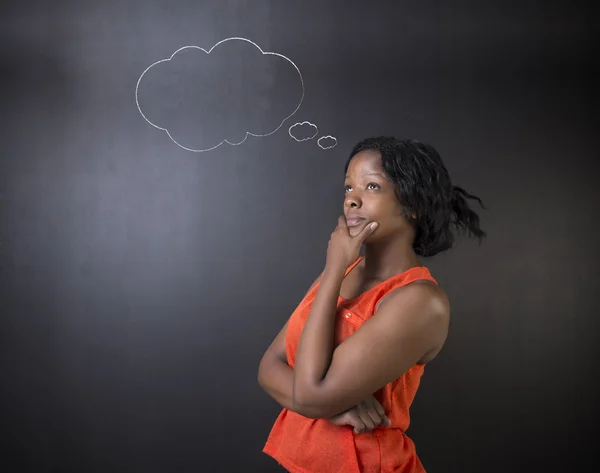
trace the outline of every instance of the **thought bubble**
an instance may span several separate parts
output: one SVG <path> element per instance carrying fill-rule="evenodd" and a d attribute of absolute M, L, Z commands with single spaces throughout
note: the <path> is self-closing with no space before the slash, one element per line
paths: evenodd
<path fill-rule="evenodd" d="M 157 61 L 144 70 L 136 85 L 136 104 L 141 115 L 150 125 L 165 132 L 174 143 L 186 150 L 196 152 L 213 150 L 223 144 L 240 145 L 250 136 L 263 137 L 274 133 L 291 117 L 297 112 L 304 98 L 304 82 L 299 69 L 289 58 L 274 52 L 265 52 L 255 43 L 245 38 L 231 37 L 220 41 L 207 50 L 197 46 L 186 46 L 177 50 L 168 58 Z"/>
<path fill-rule="evenodd" d="M 288 131 L 289 135 L 297 141 L 306 141 L 312 139 L 317 136 L 318 132 L 317 126 L 307 121 L 306 121 L 296 123 L 290 127 Z M 317 141 L 318 146 L 325 150 L 333 148 L 337 145 L 337 139 L 330 135 L 320 137 Z"/>
<path fill-rule="evenodd" d="M 319 138 L 317 141 L 318 146 L 325 150 L 330 149 L 336 146 L 337 144 L 337 139 L 334 137 L 330 135 L 326 135 Z"/>
<path fill-rule="evenodd" d="M 312 139 L 318 134 L 317 126 L 307 121 L 303 121 L 295 124 L 290 127 L 288 131 L 289 135 L 297 141 L 304 141 Z"/>

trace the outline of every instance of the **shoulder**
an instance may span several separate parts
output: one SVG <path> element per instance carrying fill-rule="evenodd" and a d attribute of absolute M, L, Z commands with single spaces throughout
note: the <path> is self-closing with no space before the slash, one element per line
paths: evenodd
<path fill-rule="evenodd" d="M 386 294 L 378 305 L 376 313 L 389 324 L 390 328 L 400 326 L 408 328 L 428 330 L 436 339 L 445 339 L 448 330 L 450 315 L 450 305 L 449 300 L 444 290 L 432 281 L 426 280 L 418 280 L 407 285 L 395 289 Z"/>
<path fill-rule="evenodd" d="M 391 305 L 404 304 L 408 302 L 419 305 L 422 309 L 430 309 L 440 315 L 449 314 L 450 310 L 450 304 L 448 296 L 442 288 L 433 281 L 426 279 L 417 279 L 417 280 L 403 286 L 397 287 L 386 293 L 378 303 L 378 307 Z"/>

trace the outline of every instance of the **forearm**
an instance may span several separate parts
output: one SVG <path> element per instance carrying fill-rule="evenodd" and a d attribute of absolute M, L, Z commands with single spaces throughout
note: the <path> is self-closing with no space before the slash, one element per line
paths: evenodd
<path fill-rule="evenodd" d="M 293 405 L 301 405 L 306 393 L 310 392 L 318 387 L 325 376 L 331 362 L 334 348 L 335 320 L 335 313 L 342 281 L 344 276 L 344 268 L 336 267 L 331 267 L 325 269 L 308 318 L 303 329 L 296 355 L 294 375 Z"/>
<path fill-rule="evenodd" d="M 267 394 L 283 407 L 306 417 L 315 418 L 320 418 L 316 409 L 308 409 L 293 405 L 293 383 L 294 369 L 289 366 L 286 362 L 280 359 L 272 359 L 261 364 L 259 371 L 259 384 Z"/>

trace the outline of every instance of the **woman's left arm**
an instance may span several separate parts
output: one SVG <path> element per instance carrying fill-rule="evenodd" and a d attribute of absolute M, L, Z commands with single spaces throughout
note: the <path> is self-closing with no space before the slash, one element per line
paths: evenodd
<path fill-rule="evenodd" d="M 429 284 L 413 283 L 398 289 L 385 297 L 375 315 L 361 325 L 360 329 L 334 349 L 334 333 L 337 302 L 345 270 L 344 264 L 327 264 L 316 297 L 300 338 L 295 361 L 292 402 L 295 412 L 308 414 L 312 417 L 329 417 L 352 407 L 387 384 L 398 378 L 419 361 L 427 352 L 443 344 L 448 332 L 449 308 L 446 298 L 441 296 L 437 288 Z"/>

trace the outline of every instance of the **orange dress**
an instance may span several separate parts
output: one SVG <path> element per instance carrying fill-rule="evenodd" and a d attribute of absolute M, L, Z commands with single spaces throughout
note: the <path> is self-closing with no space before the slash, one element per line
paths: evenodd
<path fill-rule="evenodd" d="M 404 375 L 377 391 L 374 396 L 383 407 L 391 422 L 391 427 L 380 426 L 369 433 L 355 434 L 351 426 L 338 426 L 325 419 L 311 419 L 284 408 L 276 420 L 263 450 L 291 473 L 425 473 L 424 469 L 417 455 L 413 441 L 405 434 L 410 422 L 409 410 L 418 388 L 425 365 L 414 365 Z M 393 290 L 417 280 L 429 280 L 437 284 L 426 267 L 413 267 L 380 283 L 353 299 L 338 298 L 335 333 L 335 345 L 340 344 L 373 315 L 381 298 Z M 288 364 L 293 367 L 301 333 L 308 316 L 319 285 L 317 283 L 306 295 L 290 317 L 286 335 L 286 349 Z M 359 263 L 361 256 L 346 271 L 346 275 Z"/>

